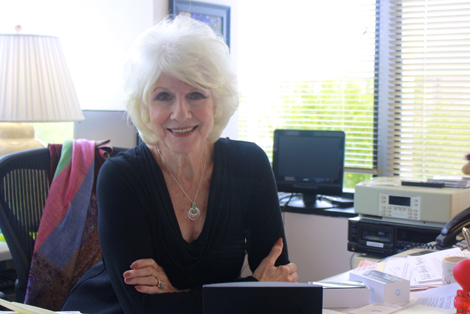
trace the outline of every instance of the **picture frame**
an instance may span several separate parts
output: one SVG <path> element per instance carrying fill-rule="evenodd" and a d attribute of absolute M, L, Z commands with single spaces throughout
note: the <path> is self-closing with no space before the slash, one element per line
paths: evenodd
<path fill-rule="evenodd" d="M 226 44 L 230 49 L 230 19 L 231 11 L 229 6 L 201 2 L 188 0 L 169 0 L 169 11 L 171 15 L 176 16 L 181 14 L 186 15 L 203 22 L 209 25 L 213 30 L 224 38 Z"/>

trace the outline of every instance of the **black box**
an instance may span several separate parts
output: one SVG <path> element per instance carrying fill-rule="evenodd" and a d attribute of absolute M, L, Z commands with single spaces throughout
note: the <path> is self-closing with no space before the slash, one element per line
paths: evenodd
<path fill-rule="evenodd" d="M 300 283 L 260 282 L 237 282 L 231 283 L 211 284 L 203 286 L 203 313 L 206 314 L 278 314 L 321 314 L 323 293 L 321 286 L 312 284 Z"/>

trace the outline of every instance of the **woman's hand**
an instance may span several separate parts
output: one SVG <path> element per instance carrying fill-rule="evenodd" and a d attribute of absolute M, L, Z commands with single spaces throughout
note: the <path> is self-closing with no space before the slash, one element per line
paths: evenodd
<path fill-rule="evenodd" d="M 286 264 L 288 265 L 275 266 L 275 262 L 281 254 L 283 249 L 283 241 L 281 237 L 275 244 L 272 249 L 268 256 L 264 258 L 253 274 L 253 277 L 260 281 L 283 282 L 295 282 L 298 280 L 297 267 L 294 263 Z"/>
<path fill-rule="evenodd" d="M 123 275 L 125 283 L 129 285 L 135 285 L 135 289 L 139 292 L 149 294 L 155 294 L 175 292 L 184 292 L 173 287 L 165 273 L 165 271 L 152 259 L 141 259 L 134 262 L 130 265 L 131 270 L 126 271 Z"/>

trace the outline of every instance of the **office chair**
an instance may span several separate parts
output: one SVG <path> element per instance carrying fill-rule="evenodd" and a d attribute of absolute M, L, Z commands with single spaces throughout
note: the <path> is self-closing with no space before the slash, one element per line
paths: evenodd
<path fill-rule="evenodd" d="M 3 233 L 11 253 L 17 274 L 17 279 L 15 285 L 15 298 L 16 302 L 24 303 L 31 261 L 37 232 L 50 187 L 51 181 L 50 177 L 51 160 L 49 148 L 39 148 L 9 154 L 0 158 L 0 228 Z M 113 147 L 112 156 L 129 148 Z"/>

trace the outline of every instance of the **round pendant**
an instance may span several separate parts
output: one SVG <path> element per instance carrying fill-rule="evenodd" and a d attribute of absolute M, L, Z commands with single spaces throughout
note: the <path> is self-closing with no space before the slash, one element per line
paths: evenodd
<path fill-rule="evenodd" d="M 195 207 L 191 207 L 188 212 L 188 218 L 191 220 L 195 220 L 199 218 L 201 214 L 199 208 Z"/>

